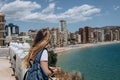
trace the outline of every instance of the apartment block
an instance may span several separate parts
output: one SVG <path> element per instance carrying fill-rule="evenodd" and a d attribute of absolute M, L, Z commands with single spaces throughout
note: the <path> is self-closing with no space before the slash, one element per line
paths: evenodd
<path fill-rule="evenodd" d="M 7 31 L 4 29 L 5 23 L 5 15 L 2 13 L 0 13 L 0 46 L 4 46 L 5 44 L 4 45 L 5 41 L 5 35 L 3 34 Z"/>
<path fill-rule="evenodd" d="M 11 36 L 17 34 L 19 34 L 19 26 L 12 24 L 14 23 L 8 23 L 10 24 L 6 25 L 5 24 L 6 36 Z"/>
<path fill-rule="evenodd" d="M 61 37 L 63 37 L 62 40 L 63 38 L 62 43 L 63 41 L 63 47 L 67 46 L 68 44 L 68 32 L 66 22 L 65 20 L 60 20 L 61 32 Z"/>

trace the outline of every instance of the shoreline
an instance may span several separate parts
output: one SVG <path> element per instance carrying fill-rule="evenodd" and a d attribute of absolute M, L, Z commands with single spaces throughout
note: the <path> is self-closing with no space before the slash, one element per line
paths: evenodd
<path fill-rule="evenodd" d="M 74 45 L 70 45 L 66 47 L 58 47 L 54 49 L 54 52 L 58 54 L 58 55 L 64 52 L 72 50 L 85 48 L 92 47 L 105 45 L 112 44 L 120 43 L 120 41 L 111 41 L 107 42 L 103 42 L 93 43 L 79 44 Z"/>

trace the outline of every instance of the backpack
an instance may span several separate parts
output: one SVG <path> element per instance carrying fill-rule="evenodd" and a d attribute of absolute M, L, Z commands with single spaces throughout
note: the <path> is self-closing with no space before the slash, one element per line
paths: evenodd
<path fill-rule="evenodd" d="M 36 56 L 32 65 L 30 61 L 29 60 L 30 67 L 26 72 L 24 76 L 24 79 L 22 80 L 48 80 L 48 75 L 45 73 L 40 64 L 40 61 L 42 53 L 45 48 L 40 51 L 39 52 Z"/>

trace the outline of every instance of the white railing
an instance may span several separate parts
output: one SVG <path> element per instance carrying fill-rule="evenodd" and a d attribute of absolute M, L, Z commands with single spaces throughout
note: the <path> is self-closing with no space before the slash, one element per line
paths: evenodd
<path fill-rule="evenodd" d="M 21 44 L 23 43 L 11 42 L 9 47 L 10 53 L 11 67 L 13 68 L 15 76 L 16 78 L 17 76 L 18 80 L 23 80 L 23 77 L 26 71 L 26 69 L 22 67 L 22 61 L 24 57 L 28 54 L 28 49 L 29 51 L 30 45 L 27 43 L 25 43 Z"/>

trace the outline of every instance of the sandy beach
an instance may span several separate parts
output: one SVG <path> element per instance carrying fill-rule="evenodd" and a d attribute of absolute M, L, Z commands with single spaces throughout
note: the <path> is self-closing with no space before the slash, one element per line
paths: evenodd
<path fill-rule="evenodd" d="M 104 45 L 118 43 L 120 43 L 120 41 L 112 41 L 110 42 L 102 42 L 94 43 L 80 44 L 74 45 L 70 45 L 66 47 L 58 47 L 54 49 L 54 52 L 59 54 L 60 53 L 71 50 L 75 49 L 79 49 L 83 48 L 92 47 Z"/>

